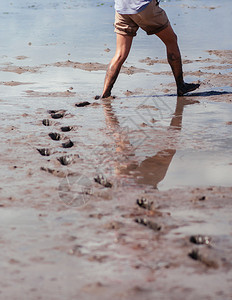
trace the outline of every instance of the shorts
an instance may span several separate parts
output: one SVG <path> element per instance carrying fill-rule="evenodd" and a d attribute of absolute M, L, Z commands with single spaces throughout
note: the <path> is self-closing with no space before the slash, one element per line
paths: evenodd
<path fill-rule="evenodd" d="M 169 20 L 164 10 L 157 5 L 157 0 L 152 0 L 145 8 L 145 9 L 140 12 L 136 14 L 119 14 L 116 10 L 115 15 L 115 24 L 114 22 L 115 29 L 115 33 L 123 35 L 136 36 L 137 31 L 139 27 L 145 31 L 149 35 L 155 34 L 161 31 L 166 28 L 169 24 Z"/>

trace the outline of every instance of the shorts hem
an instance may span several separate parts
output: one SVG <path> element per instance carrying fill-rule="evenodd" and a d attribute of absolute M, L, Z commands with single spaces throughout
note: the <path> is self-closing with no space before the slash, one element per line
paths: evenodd
<path fill-rule="evenodd" d="M 116 29 L 113 31 L 117 34 L 119 34 L 125 36 L 130 36 L 134 37 L 138 34 L 136 33 L 130 33 L 123 30 Z"/>
<path fill-rule="evenodd" d="M 147 35 L 151 35 L 156 34 L 167 28 L 169 26 L 170 22 L 168 22 L 168 23 L 159 28 L 159 29 L 151 31 L 146 31 Z"/>

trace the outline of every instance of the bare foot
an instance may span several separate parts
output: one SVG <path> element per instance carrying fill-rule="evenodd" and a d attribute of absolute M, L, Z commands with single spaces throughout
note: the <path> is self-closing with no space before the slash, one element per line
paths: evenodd
<path fill-rule="evenodd" d="M 111 97 L 111 94 L 107 94 L 109 95 L 101 95 L 101 99 L 103 99 Z"/>
<path fill-rule="evenodd" d="M 93 98 L 96 100 L 103 99 L 114 99 L 117 97 L 115 96 L 110 96 L 112 95 L 107 96 L 103 96 L 97 95 Z"/>
<path fill-rule="evenodd" d="M 177 88 L 177 92 L 178 96 L 182 96 L 189 92 L 196 90 L 198 87 L 199 89 L 200 84 L 196 84 L 192 83 L 188 84 L 189 83 L 184 83 L 183 85 Z"/>

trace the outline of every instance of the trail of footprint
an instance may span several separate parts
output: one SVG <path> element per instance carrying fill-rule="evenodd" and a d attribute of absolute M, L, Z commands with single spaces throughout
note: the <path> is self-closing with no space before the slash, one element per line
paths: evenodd
<path fill-rule="evenodd" d="M 74 158 L 80 156 L 78 155 L 64 155 L 62 156 L 57 158 L 57 159 L 61 164 L 65 166 L 69 165 L 74 162 Z M 66 110 L 62 109 L 58 110 L 48 110 L 48 112 L 53 119 L 57 119 L 62 118 L 65 116 Z M 52 140 L 57 141 L 61 140 L 63 136 L 59 133 L 55 132 L 50 132 L 48 135 Z M 50 156 L 52 153 L 50 149 L 46 148 L 41 148 L 40 150 L 38 147 L 37 151 L 43 156 Z M 63 143 L 62 142 L 62 147 L 65 148 L 72 148 L 74 145 L 73 141 L 70 138 L 69 140 Z M 75 126 L 63 126 L 59 129 L 63 132 L 67 132 L 71 131 L 75 129 Z M 54 123 L 49 119 L 43 119 L 41 123 L 45 126 L 50 126 Z M 89 105 L 90 103 L 86 101 L 87 102 L 82 102 L 76 105 L 81 107 L 84 106 Z"/>

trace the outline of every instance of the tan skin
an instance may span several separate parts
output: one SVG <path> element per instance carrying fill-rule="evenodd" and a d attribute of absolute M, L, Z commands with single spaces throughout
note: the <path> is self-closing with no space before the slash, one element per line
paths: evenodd
<path fill-rule="evenodd" d="M 194 90 L 200 86 L 198 85 L 190 84 L 186 84 L 183 79 L 182 63 L 180 51 L 178 46 L 177 37 L 172 28 L 170 24 L 165 29 L 156 34 L 163 42 L 165 44 L 167 51 L 167 58 L 170 65 L 176 82 L 178 96 L 185 93 Z M 108 67 L 107 72 L 105 78 L 103 91 L 101 97 L 106 98 L 111 95 L 111 91 L 116 80 L 119 74 L 120 70 L 128 55 L 130 51 L 133 39 L 133 36 L 117 34 L 116 49 L 115 54 Z"/>

